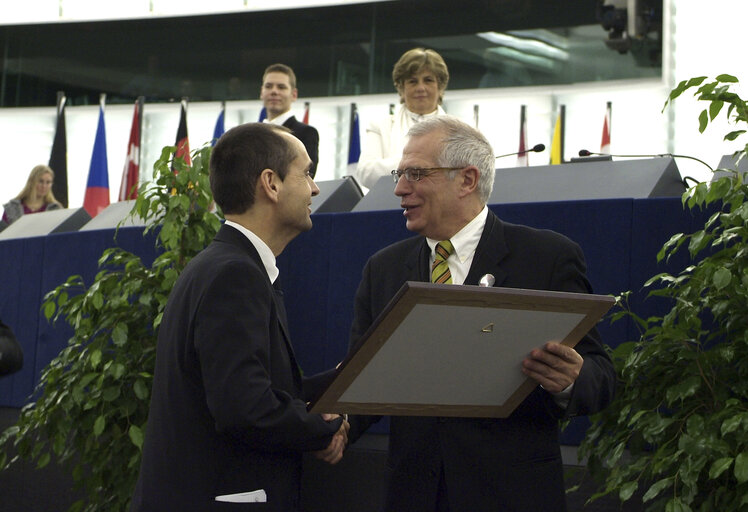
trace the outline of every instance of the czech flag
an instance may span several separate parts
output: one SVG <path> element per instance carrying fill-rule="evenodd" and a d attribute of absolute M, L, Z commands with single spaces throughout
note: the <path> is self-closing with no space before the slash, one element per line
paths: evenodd
<path fill-rule="evenodd" d="M 105 122 L 104 119 L 104 108 L 105 94 L 101 98 L 99 117 L 89 171 L 87 185 L 83 205 L 84 208 L 89 214 L 93 218 L 110 204 L 109 193 Z"/>

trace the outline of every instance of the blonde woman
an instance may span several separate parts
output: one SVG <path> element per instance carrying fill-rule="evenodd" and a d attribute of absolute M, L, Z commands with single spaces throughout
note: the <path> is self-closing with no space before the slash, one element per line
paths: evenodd
<path fill-rule="evenodd" d="M 394 66 L 392 74 L 393 83 L 400 96 L 401 104 L 394 113 L 372 123 L 367 128 L 364 142 L 355 173 L 356 177 L 361 184 L 370 188 L 383 176 L 389 176 L 391 171 L 396 168 L 401 158 L 406 134 L 411 126 L 427 118 L 446 114 L 440 105 L 449 79 L 448 68 L 442 57 L 433 49 L 415 48 L 404 53 Z"/>
<path fill-rule="evenodd" d="M 2 220 L 2 225 L 9 225 L 25 214 L 31 214 L 46 211 L 54 210 L 62 208 L 62 204 L 57 201 L 52 191 L 52 186 L 54 178 L 54 172 L 48 165 L 37 165 L 32 170 L 28 178 L 26 185 L 16 198 L 12 199 L 7 203 L 3 205 L 4 209 Z"/>

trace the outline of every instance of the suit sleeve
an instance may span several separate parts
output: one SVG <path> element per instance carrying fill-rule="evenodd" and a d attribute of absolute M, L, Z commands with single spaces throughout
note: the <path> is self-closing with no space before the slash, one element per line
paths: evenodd
<path fill-rule="evenodd" d="M 319 415 L 307 413 L 305 402 L 274 385 L 270 374 L 271 364 L 283 364 L 270 358 L 275 344 L 284 343 L 284 339 L 278 337 L 277 316 L 272 298 L 272 289 L 258 267 L 237 262 L 221 266 L 207 286 L 197 312 L 194 337 L 207 404 L 214 420 L 216 430 L 236 437 L 241 442 L 267 450 L 316 450 L 326 448 L 342 420 L 326 423 Z"/>
<path fill-rule="evenodd" d="M 588 415 L 600 411 L 612 401 L 615 391 L 616 377 L 614 367 L 603 345 L 598 330 L 594 328 L 581 339 L 574 349 L 584 358 L 582 369 L 574 385 L 570 400 L 565 412 L 565 416 Z M 550 289 L 555 290 L 582 293 L 592 293 L 592 288 L 586 277 L 586 265 L 581 248 L 575 243 L 569 242 L 559 251 L 552 275 L 552 283 Z"/>

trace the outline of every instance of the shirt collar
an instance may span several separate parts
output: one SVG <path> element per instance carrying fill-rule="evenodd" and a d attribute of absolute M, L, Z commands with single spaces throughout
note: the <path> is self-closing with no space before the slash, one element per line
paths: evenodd
<path fill-rule="evenodd" d="M 274 283 L 279 275 L 279 270 L 276 265 L 276 258 L 270 249 L 264 241 L 252 232 L 243 226 L 233 221 L 226 220 L 225 225 L 231 226 L 239 231 L 247 237 L 257 251 L 265 268 L 271 283 Z"/>
<path fill-rule="evenodd" d="M 439 107 L 431 113 L 421 115 L 413 112 L 409 110 L 403 106 L 403 109 L 409 118 L 413 121 L 417 123 L 429 118 L 435 117 L 441 113 Z"/>
<path fill-rule="evenodd" d="M 272 120 L 270 120 L 266 118 L 262 121 L 265 122 L 278 125 L 283 125 L 289 118 L 293 116 L 293 114 L 291 110 L 288 111 L 278 116 Z"/>
<path fill-rule="evenodd" d="M 487 205 L 482 208 L 478 215 L 453 236 L 449 238 L 454 248 L 454 253 L 460 262 L 463 262 L 473 254 L 477 248 L 479 242 L 484 228 L 488 213 Z M 427 242 L 433 254 L 435 246 L 441 241 L 427 238 Z"/>

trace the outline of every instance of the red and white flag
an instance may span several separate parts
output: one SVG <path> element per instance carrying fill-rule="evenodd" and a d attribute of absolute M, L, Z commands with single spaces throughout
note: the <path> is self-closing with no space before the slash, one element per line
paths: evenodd
<path fill-rule="evenodd" d="M 138 193 L 139 177 L 140 141 L 140 128 L 142 112 L 143 98 L 142 96 L 135 101 L 133 118 L 127 150 L 127 154 L 122 176 L 119 192 L 118 201 L 123 201 L 137 198 Z"/>
<path fill-rule="evenodd" d="M 309 115 L 310 105 L 309 101 L 304 103 L 304 108 L 303 123 L 308 125 L 309 123 Z"/>
<path fill-rule="evenodd" d="M 519 147 L 518 151 L 517 166 L 528 166 L 529 164 L 527 149 L 527 134 L 526 111 L 526 105 L 521 105 L 520 126 Z"/>
<path fill-rule="evenodd" d="M 611 120 L 612 102 L 607 102 L 606 111 L 603 127 L 600 150 L 601 153 L 610 153 L 611 135 Z"/>

